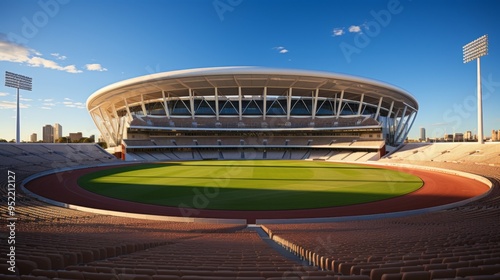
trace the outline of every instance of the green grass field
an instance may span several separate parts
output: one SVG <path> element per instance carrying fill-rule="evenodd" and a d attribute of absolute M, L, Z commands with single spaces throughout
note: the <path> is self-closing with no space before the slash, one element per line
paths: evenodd
<path fill-rule="evenodd" d="M 227 210 L 276 210 L 307 209 L 349 205 L 385 199 L 406 194 L 416 190 L 423 185 L 422 180 L 414 175 L 396 171 L 368 166 L 322 162 L 320 161 L 244 160 L 242 161 L 194 161 L 155 163 L 117 167 L 88 174 L 78 179 L 78 184 L 89 191 L 113 198 L 150 204 L 180 207 Z"/>

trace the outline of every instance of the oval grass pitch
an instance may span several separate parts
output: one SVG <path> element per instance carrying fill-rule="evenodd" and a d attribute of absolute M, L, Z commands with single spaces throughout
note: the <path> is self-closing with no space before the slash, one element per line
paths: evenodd
<path fill-rule="evenodd" d="M 399 171 L 369 166 L 315 161 L 250 160 L 240 161 L 193 161 L 154 163 L 125 166 L 103 170 L 87 174 L 78 179 L 79 186 L 100 195 L 130 201 L 148 204 L 176 207 L 200 208 L 218 210 L 279 210 L 310 209 L 351 205 L 382 200 L 403 195 L 414 191 L 422 187 L 423 183 L 419 177 Z"/>

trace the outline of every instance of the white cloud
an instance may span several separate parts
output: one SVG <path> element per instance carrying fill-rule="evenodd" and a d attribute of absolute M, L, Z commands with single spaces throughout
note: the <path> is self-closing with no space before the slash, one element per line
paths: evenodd
<path fill-rule="evenodd" d="M 81 73 L 82 71 L 77 69 L 75 65 L 62 66 L 57 63 L 57 62 L 40 57 L 30 57 L 32 58 L 28 58 L 25 62 L 29 65 L 27 66 L 36 67 L 41 67 L 55 70 L 64 71 L 70 73 Z"/>
<path fill-rule="evenodd" d="M 332 32 L 334 37 L 339 36 L 341 36 L 345 34 L 344 28 L 334 28 Z"/>
<path fill-rule="evenodd" d="M 100 64 L 94 63 L 96 64 L 86 64 L 85 66 L 88 71 L 98 71 L 102 72 L 103 71 L 107 71 L 107 68 L 102 67 L 102 65 Z"/>
<path fill-rule="evenodd" d="M 0 92 L 0 96 L 7 96 L 10 94 L 5 92 Z"/>
<path fill-rule="evenodd" d="M 19 62 L 24 62 L 28 60 L 29 58 L 30 52 L 35 52 L 32 50 L 30 50 L 22 46 L 17 45 L 9 42 L 3 41 L 0 40 L 0 61 Z"/>
<path fill-rule="evenodd" d="M 352 25 L 348 28 L 349 33 L 350 32 L 353 33 L 357 33 L 362 32 L 361 27 L 362 26 Z"/>
<path fill-rule="evenodd" d="M 4 101 L 0 101 L 0 109 L 16 109 L 17 107 L 17 102 Z M 20 103 L 20 108 L 28 108 L 29 106 L 22 103 Z"/>
<path fill-rule="evenodd" d="M 65 107 L 81 109 L 84 109 L 85 107 L 84 103 L 80 102 L 66 101 L 62 102 L 62 103 Z M 65 98 L 65 100 L 69 100 L 69 98 Z"/>
<path fill-rule="evenodd" d="M 16 108 L 16 103 L 14 102 L 4 101 L 0 101 L 0 109 L 7 109 Z"/>
<path fill-rule="evenodd" d="M 66 66 L 64 67 L 59 65 L 57 62 L 40 57 L 32 57 L 30 58 L 29 58 L 25 61 L 29 66 L 34 67 L 40 67 L 52 69 L 56 70 L 65 71 L 71 73 L 78 73 L 82 71 L 78 71 L 74 65 Z"/>
<path fill-rule="evenodd" d="M 29 49 L 23 46 L 15 44 L 11 42 L 0 40 L 0 61 L 14 62 L 18 63 L 22 63 L 32 67 L 41 67 L 60 71 L 64 71 L 70 73 L 81 73 L 82 71 L 77 69 L 75 65 L 61 66 L 56 62 L 42 57 L 41 53 L 38 52 L 32 49 Z"/>
<path fill-rule="evenodd" d="M 287 49 L 281 46 L 277 46 L 279 47 L 274 47 L 273 49 L 277 50 L 280 54 L 284 54 L 289 52 Z"/>
<path fill-rule="evenodd" d="M 75 65 L 68 65 L 70 66 L 66 66 L 61 69 L 62 70 L 63 70 L 70 73 L 80 73 L 84 71 L 82 71 L 77 69 Z"/>
<path fill-rule="evenodd" d="M 59 60 L 63 60 L 67 59 L 67 57 L 58 53 L 52 53 L 50 54 Z"/>
<path fill-rule="evenodd" d="M 74 101 L 70 98 L 64 98 L 63 101 L 58 101 L 51 98 L 43 99 L 37 99 L 37 104 L 29 103 L 36 100 L 32 99 L 24 98 L 21 95 L 20 100 L 21 101 L 20 106 L 22 108 L 28 108 L 32 107 L 37 109 L 48 110 L 56 109 L 56 108 L 64 106 L 65 107 L 79 109 L 85 109 L 86 107 L 85 102 L 78 102 Z M 8 101 L 4 101 L 0 100 L 0 110 L 5 109 L 16 109 L 17 102 Z M 4 96 L 9 95 L 6 92 Z M 0 91 L 0 96 L 2 96 L 1 93 Z"/>

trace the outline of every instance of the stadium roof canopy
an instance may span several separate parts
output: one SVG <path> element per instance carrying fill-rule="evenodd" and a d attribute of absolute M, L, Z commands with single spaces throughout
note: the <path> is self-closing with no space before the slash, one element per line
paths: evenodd
<path fill-rule="evenodd" d="M 404 140 L 418 111 L 418 102 L 411 94 L 404 90 L 386 83 L 359 77 L 335 73 L 304 70 L 264 68 L 260 67 L 217 67 L 182 70 L 151 74 L 114 83 L 95 92 L 87 99 L 87 107 L 94 121 L 110 146 L 118 145 L 135 116 L 163 117 L 169 119 L 184 118 L 194 120 L 200 117 L 212 117 L 218 121 L 222 118 L 234 117 L 240 120 L 245 116 L 258 117 L 263 119 L 280 116 L 288 120 L 295 118 L 337 118 L 345 116 L 368 115 L 379 122 L 386 135 L 390 135 L 392 144 L 398 144 Z M 273 106 L 283 108 L 280 112 L 270 110 Z M 329 102 L 330 112 L 326 111 L 325 99 Z"/>

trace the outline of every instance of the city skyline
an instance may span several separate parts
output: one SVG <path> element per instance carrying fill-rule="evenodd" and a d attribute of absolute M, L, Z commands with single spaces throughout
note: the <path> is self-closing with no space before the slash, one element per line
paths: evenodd
<path fill-rule="evenodd" d="M 105 86 L 130 78 L 166 71 L 217 66 L 254 66 L 314 70 L 348 74 L 382 81 L 407 90 L 419 101 L 419 113 L 408 137 L 418 140 L 420 127 L 426 127 L 426 137 L 437 137 L 447 133 L 471 131 L 476 134 L 476 68 L 474 63 L 462 64 L 462 46 L 487 33 L 491 52 L 482 58 L 483 106 L 485 136 L 500 128 L 500 117 L 495 109 L 500 102 L 500 56 L 497 51 L 500 41 L 499 20 L 495 12 L 500 5 L 495 1 L 313 1 L 171 1 L 167 2 L 147 1 L 64 1 L 60 0 L 24 1 L 7 0 L 0 3 L 0 13 L 3 23 L 0 32 L 0 68 L 2 77 L 6 71 L 33 77 L 33 91 L 21 93 L 21 140 L 29 140 L 32 133 L 40 134 L 40 128 L 47 123 L 60 123 L 69 131 L 82 131 L 84 135 L 100 135 L 85 107 L 86 100 L 94 92 Z M 0 137 L 9 141 L 15 138 L 15 89 L 5 87 L 3 81 L 0 90 L 0 116 L 2 127 Z"/>
<path fill-rule="evenodd" d="M 57 143 L 58 140 L 66 138 L 66 141 L 70 141 L 72 142 L 81 140 L 87 138 L 95 140 L 95 135 L 91 135 L 88 137 L 83 136 L 83 132 L 70 132 L 65 136 L 63 132 L 63 127 L 58 122 L 53 125 L 49 124 L 45 124 L 41 129 L 41 135 L 42 135 L 41 139 L 37 139 L 39 134 L 35 132 L 30 134 L 30 139 L 22 142 L 34 142 L 53 143 Z"/>

